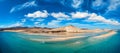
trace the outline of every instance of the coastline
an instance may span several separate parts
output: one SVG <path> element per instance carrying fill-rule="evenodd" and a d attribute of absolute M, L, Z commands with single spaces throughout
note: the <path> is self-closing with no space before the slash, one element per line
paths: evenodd
<path fill-rule="evenodd" d="M 40 36 L 38 35 L 43 36 L 51 36 L 64 37 L 73 37 L 74 35 L 81 34 L 86 34 L 84 33 L 70 33 L 66 32 L 56 33 L 38 33 L 26 32 L 23 30 L 4 30 L 7 32 L 15 32 L 27 34 L 31 35 Z"/>
<path fill-rule="evenodd" d="M 35 33 L 25 32 L 21 30 L 17 31 L 15 31 L 7 30 L 10 32 L 18 32 L 28 34 L 32 35 L 30 34 L 34 35 L 38 35 L 42 36 L 40 35 L 45 36 L 51 37 L 52 36 L 57 36 L 55 38 L 45 39 L 37 39 L 33 38 L 35 39 L 31 38 L 28 40 L 37 41 L 42 41 L 44 42 L 49 41 L 47 42 L 52 41 L 63 41 L 71 39 L 80 38 L 87 37 L 85 35 L 79 36 L 74 36 L 77 34 L 82 34 L 80 33 L 66 33 L 68 32 L 61 34 L 63 33 L 58 34 L 60 33 L 54 33 L 56 34 L 50 33 Z M 113 31 L 109 31 L 106 33 L 98 36 L 92 37 L 95 38 L 103 38 L 111 36 L 117 33 L 118 32 L 111 30 Z M 81 33 L 84 34 L 86 33 Z M 104 32 L 104 31 L 103 30 L 103 32 Z"/>
<path fill-rule="evenodd" d="M 46 39 L 31 39 L 29 40 L 38 41 L 46 42 L 53 41 L 63 41 L 72 39 L 79 38 L 83 38 L 87 36 L 74 36 L 72 37 L 66 37 L 62 38 L 64 37 L 60 38 L 56 38 Z M 93 38 L 102 38 L 106 37 L 111 36 L 117 33 L 118 32 L 112 31 L 108 32 L 107 34 L 103 34 L 95 37 Z"/>
<path fill-rule="evenodd" d="M 72 37 L 62 37 L 56 38 L 44 39 L 30 39 L 28 40 L 37 41 L 44 42 L 57 41 L 63 41 L 71 39 L 80 38 L 86 37 L 84 36 L 74 36 Z"/>
<path fill-rule="evenodd" d="M 117 33 L 116 31 L 111 31 L 106 34 L 101 35 L 93 37 L 96 38 L 103 38 L 111 36 Z"/>

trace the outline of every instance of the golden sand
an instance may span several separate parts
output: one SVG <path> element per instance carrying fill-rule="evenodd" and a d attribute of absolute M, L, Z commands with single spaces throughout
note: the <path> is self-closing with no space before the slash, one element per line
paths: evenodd
<path fill-rule="evenodd" d="M 67 37 L 57 38 L 45 39 L 31 39 L 29 40 L 38 41 L 46 41 L 44 42 L 49 41 L 63 41 L 71 39 L 79 38 L 83 38 L 87 36 L 74 36 L 72 37 Z M 114 35 L 115 34 L 117 33 L 115 31 L 111 31 L 105 34 L 93 37 L 94 38 L 103 38 Z"/>
<path fill-rule="evenodd" d="M 117 33 L 116 31 L 111 31 L 107 33 L 102 35 L 96 36 L 93 38 L 103 38 L 111 36 Z"/>

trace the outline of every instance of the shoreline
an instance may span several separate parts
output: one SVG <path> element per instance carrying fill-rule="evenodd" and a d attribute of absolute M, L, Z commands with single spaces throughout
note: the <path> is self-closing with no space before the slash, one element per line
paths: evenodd
<path fill-rule="evenodd" d="M 93 33 L 97 33 L 106 32 L 110 32 L 108 31 L 94 31 L 94 30 L 91 32 L 85 32 L 87 31 L 77 33 L 73 32 L 65 32 L 53 33 L 41 33 L 43 32 L 40 33 L 28 32 L 24 30 L 5 30 L 3 31 L 14 32 L 18 32 L 27 34 L 32 35 L 37 35 L 50 36 L 60 36 L 67 37 L 75 35 L 80 34 Z"/>
<path fill-rule="evenodd" d="M 99 36 L 95 36 L 94 38 L 103 38 L 111 36 L 117 33 L 116 31 L 111 31 L 106 34 L 103 34 Z"/>
<path fill-rule="evenodd" d="M 44 39 L 39 39 L 31 38 L 28 40 L 37 41 L 41 41 L 45 42 L 49 41 L 47 42 L 52 41 L 63 41 L 77 38 L 81 38 L 86 37 L 85 35 L 79 36 L 75 36 L 76 33 L 71 34 L 73 33 L 66 33 L 70 35 L 68 35 L 62 34 L 64 35 L 58 34 L 57 36 L 57 33 L 55 34 L 50 33 L 52 34 L 49 33 L 37 33 L 23 32 L 22 30 L 16 31 L 7 30 L 7 31 L 12 32 L 18 32 L 28 34 L 32 35 L 30 34 L 37 35 L 46 36 L 51 37 L 52 36 L 56 36 L 56 38 Z M 109 31 L 106 33 L 98 36 L 92 37 L 95 38 L 102 38 L 106 37 L 111 36 L 117 33 L 118 32 L 111 30 L 113 31 Z M 81 33 L 77 33 L 77 34 L 81 34 Z M 86 34 L 84 33 L 82 33 L 82 34 Z M 103 32 L 104 32 L 104 31 L 103 30 Z"/>
<path fill-rule="evenodd" d="M 72 39 L 79 38 L 83 38 L 85 36 L 76 36 L 72 37 L 68 37 L 56 38 L 44 39 L 30 39 L 28 40 L 37 41 L 47 42 L 54 41 L 63 41 Z"/>
<path fill-rule="evenodd" d="M 61 38 L 57 38 L 45 39 L 31 39 L 29 40 L 38 41 L 46 42 L 55 41 L 63 41 L 73 39 L 78 38 L 82 38 L 86 36 L 72 36 L 74 37 L 69 37 Z M 111 36 L 117 33 L 118 32 L 112 31 L 108 32 L 108 33 L 97 36 L 93 37 L 94 38 L 102 38 L 106 37 Z"/>
<path fill-rule="evenodd" d="M 7 32 L 15 32 L 27 34 L 31 35 L 40 36 L 38 35 L 43 36 L 51 36 L 64 37 L 73 37 L 74 35 L 81 34 L 85 34 L 85 32 L 83 33 L 70 33 L 66 32 L 56 33 L 36 33 L 26 32 L 23 30 L 4 30 Z"/>

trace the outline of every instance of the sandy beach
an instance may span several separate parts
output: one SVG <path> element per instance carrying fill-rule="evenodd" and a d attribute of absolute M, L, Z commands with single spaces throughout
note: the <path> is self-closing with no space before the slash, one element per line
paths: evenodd
<path fill-rule="evenodd" d="M 29 40 L 38 41 L 42 41 L 44 42 L 49 41 L 47 42 L 52 41 L 63 41 L 71 39 L 79 38 L 83 38 L 87 36 L 73 36 L 71 37 L 65 37 L 57 38 L 45 39 L 31 39 Z M 117 33 L 114 31 L 109 31 L 108 33 L 97 36 L 93 37 L 94 38 L 103 38 L 111 36 Z"/>
<path fill-rule="evenodd" d="M 117 33 L 116 31 L 111 31 L 107 33 L 102 35 L 96 36 L 93 38 L 103 38 L 111 36 Z"/>
<path fill-rule="evenodd" d="M 64 37 L 73 37 L 75 35 L 80 34 L 84 34 L 88 32 L 86 32 L 82 33 L 84 32 L 80 33 L 70 33 L 66 32 L 54 33 L 37 33 L 27 32 L 23 30 L 5 30 L 3 31 L 12 32 L 18 32 L 31 35 L 36 35 L 34 36 L 38 35 L 37 36 L 41 35 L 46 36 L 51 36 Z"/>
<path fill-rule="evenodd" d="M 31 38 L 28 40 L 39 41 L 62 41 L 72 39 L 79 38 L 88 37 L 84 34 L 87 34 L 89 32 L 77 33 L 70 33 L 66 32 L 54 33 L 37 33 L 27 32 L 23 30 L 6 30 L 4 31 L 16 32 L 25 33 L 26 34 L 33 35 L 37 36 L 35 35 L 40 36 L 38 35 L 43 36 L 45 36 L 50 37 L 55 36 L 55 37 L 47 39 L 39 39 Z M 107 31 L 108 32 L 106 33 L 101 35 L 95 36 L 92 37 L 92 34 L 91 37 L 94 38 L 103 38 L 114 35 L 115 33 L 116 35 L 116 31 L 110 30 L 112 31 Z M 91 32 L 94 34 L 99 33 L 101 33 L 101 30 L 100 32 L 93 32 L 95 31 Z M 102 32 L 106 32 L 106 31 L 102 31 Z M 75 35 L 79 34 L 78 35 L 78 36 Z M 80 35 L 81 34 L 83 35 Z"/>
<path fill-rule="evenodd" d="M 86 37 L 84 36 L 75 36 L 73 37 L 64 37 L 56 38 L 44 39 L 32 39 L 32 38 L 28 40 L 39 41 L 45 42 L 54 41 L 63 41 L 71 39 L 80 38 Z"/>

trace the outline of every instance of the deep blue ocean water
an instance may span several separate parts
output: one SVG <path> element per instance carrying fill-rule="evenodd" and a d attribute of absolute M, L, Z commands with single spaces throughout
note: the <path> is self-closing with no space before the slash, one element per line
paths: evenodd
<path fill-rule="evenodd" d="M 25 34 L 13 32 L 0 32 L 0 53 L 120 53 L 120 31 L 118 31 L 117 34 L 110 36 L 111 37 L 100 38 L 96 39 L 98 38 L 93 38 L 94 36 L 82 38 L 73 39 L 59 42 L 39 42 L 30 40 L 29 38 L 46 38 L 48 37 L 38 36 L 37 36 Z M 89 35 L 88 33 L 87 35 Z"/>

